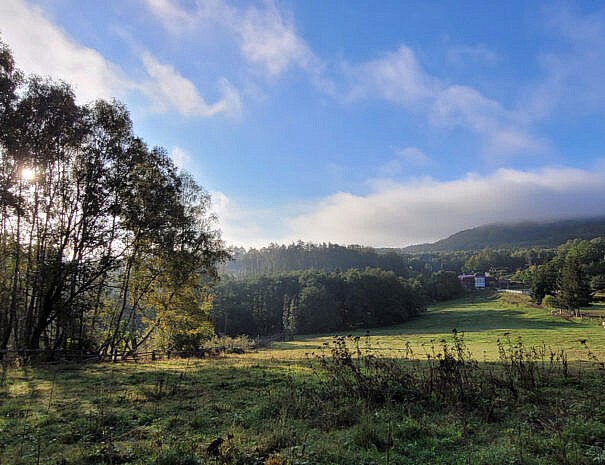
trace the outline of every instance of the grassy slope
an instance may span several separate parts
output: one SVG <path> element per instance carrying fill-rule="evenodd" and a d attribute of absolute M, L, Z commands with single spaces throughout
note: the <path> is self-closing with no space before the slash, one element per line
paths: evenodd
<path fill-rule="evenodd" d="M 321 385 L 315 369 L 299 357 L 331 338 L 309 337 L 282 344 L 272 350 L 208 360 L 12 369 L 4 373 L 0 389 L 0 464 L 131 464 L 190 465 L 198 463 L 265 464 L 342 463 L 384 464 L 388 463 L 499 464 L 605 463 L 605 406 L 602 395 L 604 384 L 602 372 L 583 376 L 580 382 L 555 378 L 537 394 L 531 392 L 516 399 L 502 398 L 495 417 L 487 422 L 482 413 L 461 405 L 408 402 L 384 404 L 345 395 L 330 396 L 330 388 Z M 493 359 L 493 342 L 507 330 L 522 335 L 528 343 L 574 346 L 577 339 L 584 338 L 603 355 L 604 329 L 594 323 L 562 320 L 551 316 L 543 310 L 486 294 L 474 303 L 464 300 L 438 306 L 419 319 L 402 326 L 372 331 L 371 345 L 401 349 L 409 340 L 421 351 L 421 342 L 449 337 L 452 328 L 466 331 L 465 339 L 474 354 L 486 348 Z M 206 447 L 219 435 L 225 438 L 228 432 L 234 435 L 223 447 L 223 459 L 205 458 Z"/>
<path fill-rule="evenodd" d="M 592 351 L 605 360 L 605 331 L 597 319 L 565 319 L 557 315 L 551 315 L 549 310 L 531 305 L 527 297 L 510 294 L 495 294 L 487 292 L 478 294 L 474 299 L 470 297 L 433 306 L 424 314 L 412 321 L 398 326 L 370 330 L 370 347 L 380 348 L 382 353 L 388 353 L 390 348 L 393 355 L 400 351 L 409 343 L 418 357 L 423 357 L 426 347 L 445 339 L 450 340 L 453 329 L 464 333 L 464 340 L 475 357 L 480 360 L 498 360 L 497 339 L 522 337 L 524 344 L 531 346 L 546 346 L 566 349 L 570 360 L 586 360 L 586 351 L 578 341 L 585 340 Z M 301 357 L 307 352 L 317 350 L 323 343 L 332 340 L 331 336 L 323 336 L 298 337 L 293 341 L 274 345 L 289 352 L 271 354 L 289 358 Z M 603 303 L 590 308 L 589 312 L 598 314 Z M 366 335 L 365 330 L 352 333 L 356 335 Z"/>

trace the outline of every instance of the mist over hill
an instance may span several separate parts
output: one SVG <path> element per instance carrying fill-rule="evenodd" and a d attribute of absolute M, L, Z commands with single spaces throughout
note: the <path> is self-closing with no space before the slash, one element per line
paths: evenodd
<path fill-rule="evenodd" d="M 591 239 L 598 236 L 605 236 L 605 216 L 589 218 L 547 221 L 537 222 L 528 221 L 515 223 L 502 223 L 490 224 L 460 231 L 446 238 L 433 243 L 413 245 L 400 250 L 404 253 L 409 254 L 435 252 L 447 252 L 493 248 L 556 247 L 571 239 Z"/>

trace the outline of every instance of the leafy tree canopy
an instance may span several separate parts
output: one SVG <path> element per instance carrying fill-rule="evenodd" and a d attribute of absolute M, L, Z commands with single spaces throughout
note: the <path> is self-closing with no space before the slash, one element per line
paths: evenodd
<path fill-rule="evenodd" d="M 208 194 L 188 175 L 179 171 L 163 148 L 150 148 L 134 132 L 127 108 L 119 102 L 99 100 L 86 105 L 78 105 L 68 84 L 37 76 L 25 77 L 16 67 L 8 47 L 0 42 L 0 275 L 0 349 L 13 348 L 21 350 L 45 349 L 49 353 L 61 349 L 118 357 L 148 345 L 154 346 L 179 334 L 191 335 L 208 330 L 209 283 L 216 274 L 216 265 L 228 257 L 217 230 L 212 228 Z"/>

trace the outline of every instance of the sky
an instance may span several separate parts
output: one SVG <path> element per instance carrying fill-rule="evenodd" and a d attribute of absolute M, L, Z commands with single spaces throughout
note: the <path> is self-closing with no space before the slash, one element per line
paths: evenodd
<path fill-rule="evenodd" d="M 59 78 L 71 83 L 81 104 L 100 98 L 118 98 L 129 106 L 136 133 L 152 146 L 161 146 L 211 194 L 224 240 L 230 245 L 254 247 L 300 240 L 391 248 L 438 240 L 463 229 L 489 223 L 605 215 L 605 6 L 602 2 L 448 1 L 383 0 L 379 2 L 347 0 L 314 1 L 126 0 L 1 0 L 0 5 L 0 39 L 9 45 L 22 71 Z"/>

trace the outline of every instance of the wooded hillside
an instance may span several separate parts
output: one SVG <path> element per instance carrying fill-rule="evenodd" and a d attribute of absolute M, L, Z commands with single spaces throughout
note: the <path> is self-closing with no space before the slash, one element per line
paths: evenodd
<path fill-rule="evenodd" d="M 445 252 L 491 248 L 497 249 L 506 248 L 530 248 L 534 247 L 549 248 L 556 247 L 571 239 L 591 239 L 598 236 L 605 236 L 605 217 L 596 217 L 592 218 L 562 220 L 543 222 L 530 222 L 493 224 L 481 226 L 458 232 L 434 243 L 413 245 L 400 250 L 405 253 L 410 254 L 436 252 Z"/>

